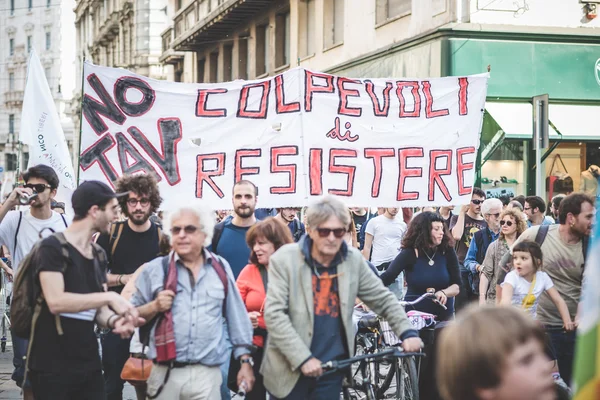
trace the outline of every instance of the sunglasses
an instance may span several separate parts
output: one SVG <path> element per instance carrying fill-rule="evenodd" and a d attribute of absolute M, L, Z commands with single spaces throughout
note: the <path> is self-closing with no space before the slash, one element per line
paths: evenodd
<path fill-rule="evenodd" d="M 48 188 L 53 188 L 49 185 L 45 184 L 26 184 L 22 187 L 27 188 L 29 188 L 38 193 L 41 193 L 45 191 L 47 187 Z"/>
<path fill-rule="evenodd" d="M 317 228 L 317 231 L 320 237 L 324 238 L 329 237 L 329 236 L 333 231 L 333 233 L 336 238 L 342 238 L 345 234 L 348 231 L 344 228 L 338 228 L 334 229 L 324 228 Z"/>
<path fill-rule="evenodd" d="M 483 203 L 485 201 L 483 200 L 472 200 L 471 202 L 476 205 L 479 205 Z"/>
<path fill-rule="evenodd" d="M 502 220 L 501 222 L 500 220 L 500 224 L 501 226 L 506 225 L 509 227 L 511 227 L 513 224 L 513 222 L 509 220 L 505 221 L 506 220 Z"/>
<path fill-rule="evenodd" d="M 139 203 L 144 207 L 149 205 L 150 204 L 150 200 L 148 198 L 136 199 L 131 198 L 127 200 L 127 204 L 133 207 L 134 207 Z"/>
<path fill-rule="evenodd" d="M 187 225 L 183 227 L 177 226 L 175 226 L 171 227 L 171 233 L 174 235 L 179 235 L 182 230 L 187 234 L 189 235 L 193 234 L 199 230 L 200 228 L 196 226 L 192 225 Z"/>

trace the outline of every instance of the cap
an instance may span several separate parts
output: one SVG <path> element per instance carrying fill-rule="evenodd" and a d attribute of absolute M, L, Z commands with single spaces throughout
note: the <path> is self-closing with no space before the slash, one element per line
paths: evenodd
<path fill-rule="evenodd" d="M 120 193 L 115 193 L 109 186 L 102 182 L 98 181 L 86 181 L 77 187 L 72 196 L 72 206 L 76 216 L 85 216 L 91 207 L 95 205 L 101 205 L 106 204 L 107 201 L 113 198 L 122 197 L 128 195 L 128 192 Z"/>

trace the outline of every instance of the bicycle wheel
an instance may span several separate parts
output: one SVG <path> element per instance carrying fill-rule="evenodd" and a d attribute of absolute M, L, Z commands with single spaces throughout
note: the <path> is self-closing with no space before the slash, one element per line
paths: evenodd
<path fill-rule="evenodd" d="M 396 398 L 404 400 L 419 400 L 419 386 L 417 370 L 415 359 L 414 357 L 404 357 L 399 360 L 399 380 Z"/>

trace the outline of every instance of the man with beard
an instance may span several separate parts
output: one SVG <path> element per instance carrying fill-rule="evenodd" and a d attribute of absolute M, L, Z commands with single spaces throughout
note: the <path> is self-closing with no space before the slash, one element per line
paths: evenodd
<path fill-rule="evenodd" d="M 362 251 L 364 257 L 372 262 L 379 271 L 385 271 L 399 253 L 402 239 L 407 229 L 407 225 L 403 220 L 403 214 L 399 212 L 400 208 L 385 208 L 383 214 L 376 217 L 368 221 L 365 230 L 365 236 L 364 247 Z M 403 272 L 397 276 L 396 281 L 389 288 L 399 299 L 402 298 L 403 284 Z"/>
<path fill-rule="evenodd" d="M 278 212 L 275 218 L 284 224 L 288 226 L 295 242 L 298 242 L 305 233 L 305 227 L 303 223 L 298 220 L 297 215 L 298 209 L 294 208 L 278 208 L 277 210 Z"/>
<path fill-rule="evenodd" d="M 573 193 L 562 200 L 559 207 L 559 214 L 560 224 L 531 227 L 522 234 L 515 244 L 524 241 L 536 241 L 541 247 L 543 255 L 543 261 L 542 270 L 549 275 L 556 289 L 567 305 L 572 320 L 577 321 L 576 317 L 578 305 L 580 299 L 588 237 L 590 235 L 595 212 L 593 198 L 583 193 Z M 558 310 L 547 293 L 543 293 L 540 298 L 537 314 L 537 320 L 543 324 L 547 334 L 550 338 L 557 361 L 560 374 L 565 382 L 571 382 L 576 332 L 565 330 Z M 510 252 L 501 261 L 502 270 L 498 277 L 497 288 L 502 284 L 509 268 Z"/>
<path fill-rule="evenodd" d="M 71 221 L 71 219 L 52 210 L 51 205 L 56 194 L 59 183 L 59 179 L 56 173 L 51 167 L 42 164 L 29 168 L 23 175 L 25 185 L 14 190 L 0 208 L 0 243 L 8 248 L 12 256 L 15 277 L 20 263 L 28 254 L 39 239 L 39 234 L 49 235 L 51 231 L 58 232 L 64 231 Z M 30 382 L 23 382 L 25 369 L 23 359 L 26 355 L 29 340 L 12 335 L 14 354 L 13 363 L 15 367 L 12 378 L 23 391 L 25 400 L 33 398 Z M 24 195 L 30 195 L 34 193 L 38 194 L 32 201 L 28 210 L 22 211 L 8 211 L 19 204 L 19 198 Z"/>
<path fill-rule="evenodd" d="M 123 215 L 128 219 L 113 224 L 109 233 L 102 233 L 96 242 L 106 251 L 109 261 L 107 279 L 109 290 L 121 293 L 124 286 L 139 267 L 159 256 L 160 228 L 150 218 L 157 210 L 161 203 L 161 199 L 155 178 L 149 174 L 124 175 L 116 183 L 116 191 L 129 194 L 118 199 Z M 122 369 L 129 356 L 130 339 L 123 339 L 118 335 L 108 333 L 102 337 L 102 360 L 106 390 L 107 400 L 122 399 L 122 394 L 124 382 L 120 377 Z"/>

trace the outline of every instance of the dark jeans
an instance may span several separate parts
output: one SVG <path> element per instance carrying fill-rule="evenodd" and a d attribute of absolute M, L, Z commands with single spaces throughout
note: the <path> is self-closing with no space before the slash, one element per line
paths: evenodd
<path fill-rule="evenodd" d="M 340 372 L 336 372 L 317 379 L 307 377 L 302 375 L 290 394 L 281 400 L 326 400 L 339 399 L 342 388 L 342 385 L 344 374 Z M 271 400 L 277 400 L 275 397 L 271 396 Z"/>
<path fill-rule="evenodd" d="M 460 267 L 461 279 L 460 293 L 455 299 L 455 312 L 458 313 L 461 309 L 465 307 L 472 302 L 477 301 L 478 297 L 474 294 L 471 286 L 469 282 L 469 271 L 465 269 L 461 263 Z"/>
<path fill-rule="evenodd" d="M 130 355 L 129 349 L 130 345 L 130 339 L 121 339 L 121 337 L 110 332 L 102 336 L 102 363 L 104 374 L 104 380 L 106 388 L 106 400 L 121 400 L 124 382 L 120 377 L 123 367 Z"/>
<path fill-rule="evenodd" d="M 576 331 L 568 332 L 563 329 L 564 328 L 546 326 L 545 329 L 547 334 L 550 338 L 553 350 L 557 360 L 560 374 L 563 380 L 569 385 L 571 385 L 573 363 L 574 361 L 574 354 L 576 338 Z"/>
<path fill-rule="evenodd" d="M 15 369 L 12 374 L 11 379 L 16 382 L 17 386 L 23 388 L 31 388 L 30 379 L 28 379 L 23 386 L 23 382 L 25 370 L 25 364 L 23 358 L 26 357 L 29 340 L 18 337 L 11 332 L 12 341 L 13 347 L 13 365 Z"/>
<path fill-rule="evenodd" d="M 92 372 L 68 373 L 51 373 L 31 371 L 29 373 L 32 386 L 33 394 L 36 400 L 106 400 L 103 377 L 100 370 Z"/>

